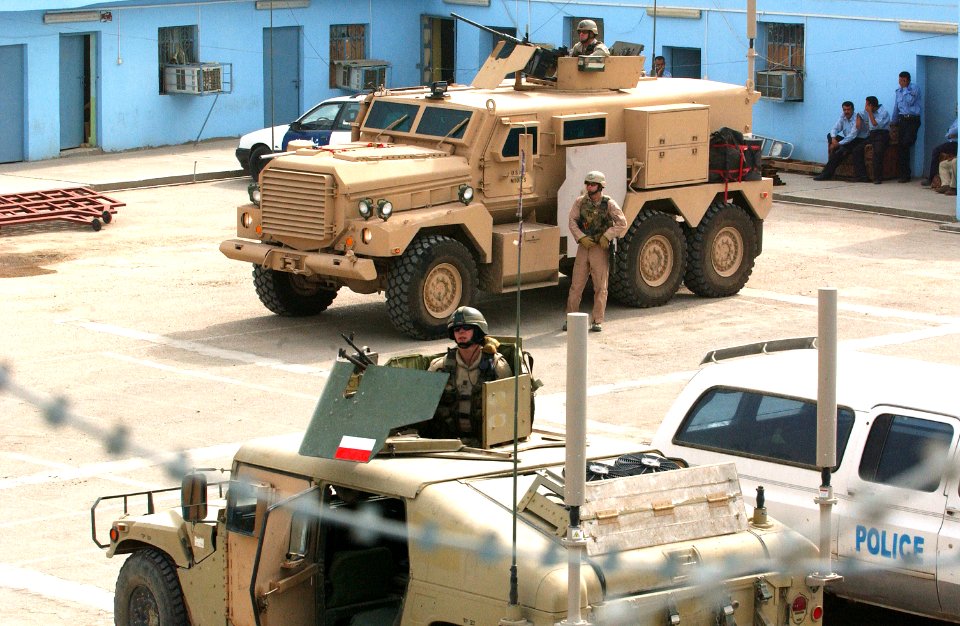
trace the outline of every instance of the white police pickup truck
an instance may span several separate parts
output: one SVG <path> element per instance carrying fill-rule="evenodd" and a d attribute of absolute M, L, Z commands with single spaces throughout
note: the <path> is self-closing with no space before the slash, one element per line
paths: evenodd
<path fill-rule="evenodd" d="M 840 350 L 838 358 L 837 393 L 837 465 L 831 478 L 837 503 L 833 510 L 832 549 L 837 571 L 845 576 L 842 583 L 832 584 L 826 590 L 850 599 L 960 623 L 960 494 L 958 444 L 960 429 L 960 367 Z M 653 446 L 668 456 L 682 457 L 692 464 L 735 461 L 744 493 L 751 493 L 759 484 L 765 485 L 768 505 L 781 520 L 816 542 L 819 536 L 819 507 L 814 501 L 822 480 L 816 461 L 817 352 L 813 340 L 796 338 L 709 352 L 698 372 L 680 394 L 653 438 Z"/>

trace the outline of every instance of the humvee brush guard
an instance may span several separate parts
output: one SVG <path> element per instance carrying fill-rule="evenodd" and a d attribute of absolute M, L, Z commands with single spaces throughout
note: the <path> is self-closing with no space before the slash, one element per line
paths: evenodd
<path fill-rule="evenodd" d="M 752 107 L 760 95 L 750 87 L 694 79 L 642 77 L 643 56 L 558 57 L 532 45 L 500 41 L 469 87 L 436 83 L 430 87 L 375 91 L 363 101 L 350 144 L 294 150 L 270 159 L 260 176 L 259 203 L 238 207 L 238 238 L 221 242 L 220 251 L 231 259 L 252 263 L 255 289 L 264 306 L 278 315 L 315 315 L 329 307 L 342 286 L 359 293 L 385 292 L 390 321 L 402 332 L 414 338 L 442 337 L 445 320 L 457 307 L 473 303 L 477 290 L 495 293 L 557 285 L 560 272 L 570 272 L 577 243 L 568 241 L 566 215 L 586 172 L 601 163 L 611 181 L 605 191 L 621 204 L 630 228 L 615 248 L 608 293 L 627 306 L 650 307 L 666 304 L 683 283 L 698 296 L 715 297 L 734 295 L 746 284 L 762 246 L 762 224 L 772 206 L 772 181 L 727 173 L 722 182 L 709 182 L 710 133 L 726 127 L 745 134 L 751 131 Z M 517 262 L 517 241 L 524 247 Z M 512 71 L 517 79 L 502 81 Z"/>

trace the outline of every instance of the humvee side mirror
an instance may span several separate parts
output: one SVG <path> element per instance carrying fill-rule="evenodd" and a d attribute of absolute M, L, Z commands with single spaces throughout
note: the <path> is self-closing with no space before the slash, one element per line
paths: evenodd
<path fill-rule="evenodd" d="M 207 479 L 205 475 L 201 473 L 191 473 L 184 477 L 181 487 L 181 498 L 182 516 L 185 521 L 190 522 L 196 522 L 204 520 L 207 515 Z"/>

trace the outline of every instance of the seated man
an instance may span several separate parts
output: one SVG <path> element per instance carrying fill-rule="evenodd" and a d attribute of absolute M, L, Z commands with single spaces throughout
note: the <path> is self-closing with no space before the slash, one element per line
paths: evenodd
<path fill-rule="evenodd" d="M 939 165 L 939 174 L 941 181 L 941 185 L 934 191 L 950 196 L 957 196 L 957 156 L 940 162 Z"/>
<path fill-rule="evenodd" d="M 446 372 L 449 376 L 434 419 L 424 425 L 421 436 L 436 438 L 456 438 L 475 441 L 479 439 L 482 425 L 482 395 L 483 383 L 513 376 L 511 368 L 504 357 L 496 350 L 500 343 L 491 337 L 487 337 L 488 325 L 482 314 L 472 307 L 459 307 L 448 320 L 448 336 L 456 342 L 456 347 L 450 348 L 444 356 L 434 359 L 429 366 L 429 371 Z"/>
<path fill-rule="evenodd" d="M 955 118 L 945 135 L 945 142 L 936 146 L 932 151 L 930 159 L 930 164 L 928 176 L 920 181 L 922 186 L 931 186 L 933 180 L 937 174 L 942 155 L 956 156 L 958 152 L 958 120 Z"/>
<path fill-rule="evenodd" d="M 850 101 L 844 101 L 842 105 L 842 114 L 828 135 L 829 147 L 829 158 L 821 173 L 813 179 L 819 181 L 830 180 L 844 159 L 849 156 L 864 142 L 866 135 L 866 129 L 859 116 L 854 116 L 854 104 Z M 866 181 L 867 177 L 862 161 L 855 160 L 855 174 L 858 180 Z"/>
<path fill-rule="evenodd" d="M 890 114 L 879 102 L 876 96 L 866 96 L 864 110 L 860 113 L 861 129 L 866 131 L 866 139 L 854 150 L 854 160 L 858 178 L 858 182 L 868 182 L 860 179 L 860 173 L 865 171 L 865 147 L 869 144 L 872 150 L 872 171 L 874 184 L 881 184 L 883 179 L 883 166 L 884 154 L 890 140 Z"/>

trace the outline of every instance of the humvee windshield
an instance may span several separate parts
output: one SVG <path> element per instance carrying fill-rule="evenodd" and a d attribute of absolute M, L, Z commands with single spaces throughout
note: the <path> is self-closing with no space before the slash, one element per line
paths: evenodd
<path fill-rule="evenodd" d="M 388 129 L 400 132 L 409 132 L 419 109 L 419 105 L 378 100 L 374 102 L 364 122 L 365 127 L 377 129 Z M 391 124 L 397 125 L 391 128 Z"/>
<path fill-rule="evenodd" d="M 456 129 L 448 138 L 462 138 L 469 123 L 468 121 L 472 115 L 472 111 L 466 110 L 427 106 L 424 111 L 420 122 L 417 127 L 416 134 L 442 137 L 446 137 L 451 130 Z"/>

